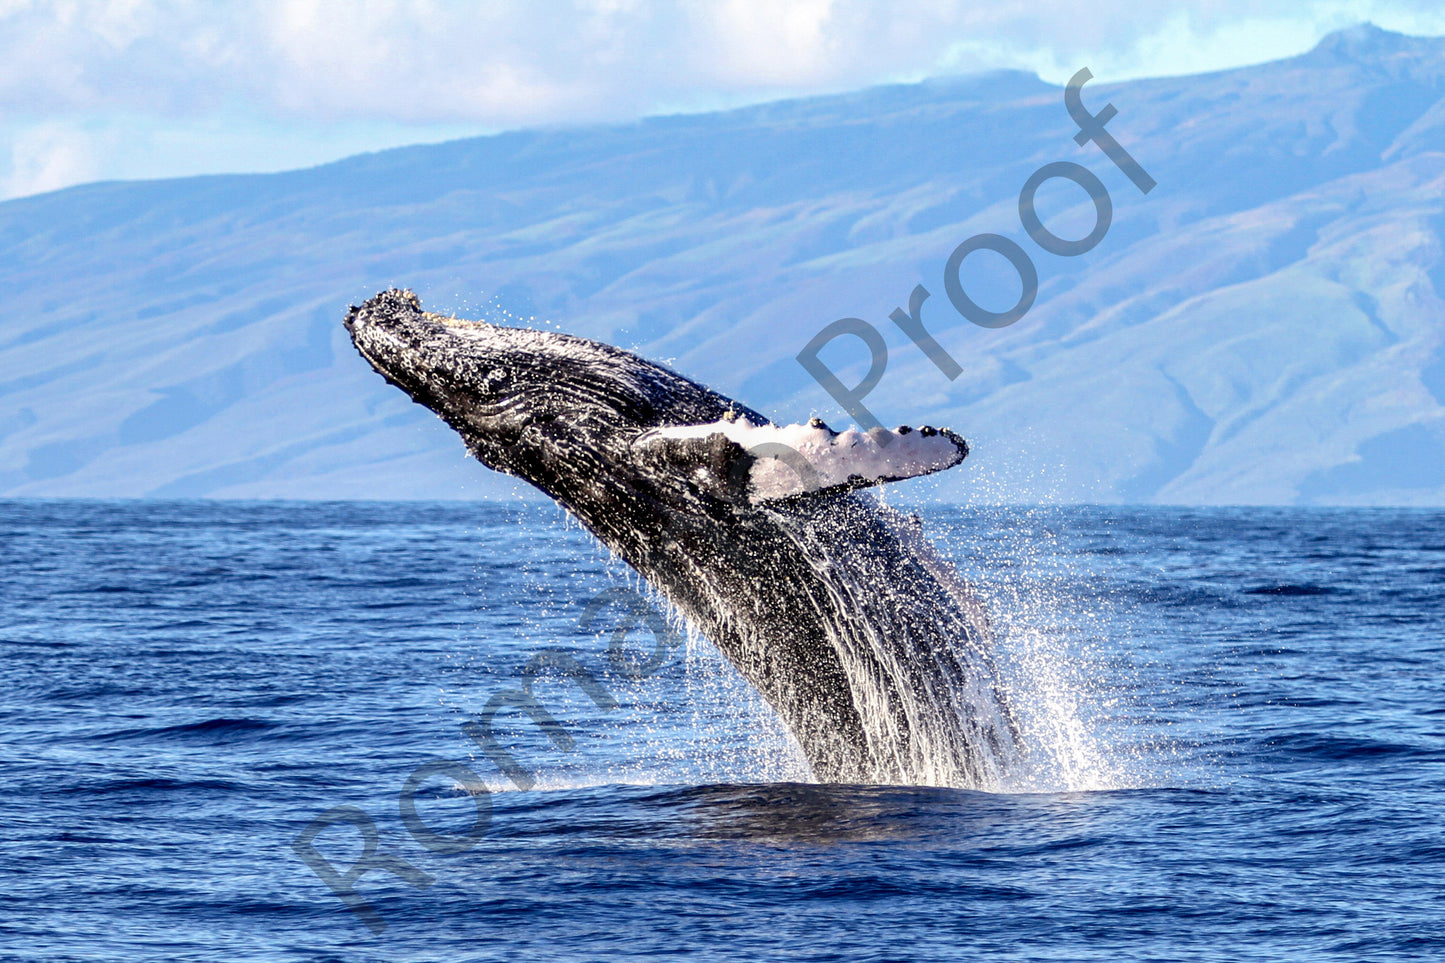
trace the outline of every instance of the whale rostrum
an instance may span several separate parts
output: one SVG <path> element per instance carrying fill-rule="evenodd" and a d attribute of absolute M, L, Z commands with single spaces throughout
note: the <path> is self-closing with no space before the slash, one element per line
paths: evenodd
<path fill-rule="evenodd" d="M 780 715 L 820 781 L 993 787 L 1017 752 L 1017 729 L 1000 693 L 988 620 L 973 591 L 923 537 L 919 523 L 856 489 L 947 469 L 964 460 L 968 446 L 950 430 L 929 428 L 836 432 L 817 419 L 786 427 L 670 370 L 610 345 L 562 334 L 457 319 L 424 312 L 412 291 L 389 290 L 350 310 L 345 323 L 359 352 L 383 377 L 444 419 L 485 466 L 525 480 L 552 498 L 653 586 L 727 657 Z"/>

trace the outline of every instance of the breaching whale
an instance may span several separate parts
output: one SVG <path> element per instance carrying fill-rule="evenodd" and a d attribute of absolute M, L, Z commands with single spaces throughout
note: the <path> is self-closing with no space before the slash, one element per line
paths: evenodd
<path fill-rule="evenodd" d="M 957 434 L 932 428 L 835 432 L 818 420 L 782 428 L 742 405 L 668 369 L 610 345 L 561 334 L 426 314 L 412 291 L 389 290 L 350 310 L 344 322 L 358 351 L 383 377 L 444 419 L 485 466 L 526 480 L 556 501 L 655 588 L 727 656 L 784 720 L 820 781 L 991 788 L 1017 752 L 1018 733 L 1000 691 L 986 615 L 970 588 L 923 537 L 919 523 L 856 489 L 954 466 L 968 450 Z"/>

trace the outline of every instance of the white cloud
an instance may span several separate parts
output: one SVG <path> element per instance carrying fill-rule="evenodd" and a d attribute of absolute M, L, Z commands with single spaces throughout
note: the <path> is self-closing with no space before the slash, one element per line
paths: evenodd
<path fill-rule="evenodd" d="M 91 136 L 75 125 L 64 122 L 48 122 L 29 127 L 14 137 L 10 145 L 10 171 L 0 181 L 0 196 L 11 197 L 46 192 L 95 179 L 100 169 Z"/>
<path fill-rule="evenodd" d="M 360 124 L 378 131 L 371 147 L 537 123 L 624 119 L 660 110 L 711 107 L 778 96 L 839 90 L 942 73 L 1008 66 L 1028 68 L 1057 83 L 1086 63 L 1101 80 L 1215 69 L 1299 53 L 1330 30 L 1366 19 L 1404 32 L 1445 34 L 1445 13 L 1436 0 L 1214 0 L 1149 7 L 1130 0 L 1096 2 L 933 0 L 898 6 L 878 0 L 503 0 L 478 4 L 445 0 L 237 0 L 225 4 L 177 0 L 0 0 L 0 159 L 12 157 L 0 176 L 7 194 L 59 185 L 69 177 L 136 176 L 137 158 L 157 155 L 152 140 L 199 141 L 187 134 L 238 117 L 251 136 L 314 144 L 324 132 L 346 130 L 349 149 Z M 276 158 L 324 159 L 275 140 Z M 194 170 L 218 169 L 200 151 Z"/>

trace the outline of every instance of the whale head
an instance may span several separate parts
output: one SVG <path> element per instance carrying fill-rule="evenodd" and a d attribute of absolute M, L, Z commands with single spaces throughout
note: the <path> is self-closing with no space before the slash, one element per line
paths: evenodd
<path fill-rule="evenodd" d="M 656 429 L 717 421 L 731 411 L 764 424 L 766 419 L 677 374 L 615 347 L 568 335 L 465 320 L 424 312 L 412 291 L 389 290 L 350 310 L 344 322 L 358 351 L 388 381 L 437 414 L 460 434 L 469 451 L 489 468 L 525 479 L 554 497 L 564 494 L 580 476 L 592 487 L 618 475 L 619 466 L 637 464 L 629 449 L 640 435 Z M 629 472 L 628 484 L 633 487 L 646 480 L 641 473 Z"/>

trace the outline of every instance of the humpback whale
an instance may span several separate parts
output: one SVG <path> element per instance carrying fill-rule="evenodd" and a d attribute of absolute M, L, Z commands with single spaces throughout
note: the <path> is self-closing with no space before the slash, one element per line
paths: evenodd
<path fill-rule="evenodd" d="M 859 488 L 950 468 L 968 454 L 963 438 L 933 428 L 835 432 L 818 420 L 785 427 L 698 383 L 614 346 L 567 335 L 425 313 L 413 292 L 392 289 L 350 309 L 344 323 L 359 353 L 387 380 L 455 428 L 471 454 L 490 468 L 525 480 L 552 498 L 663 595 L 736 666 L 786 723 L 819 781 L 992 788 L 1019 752 L 1017 728 L 1001 694 L 986 613 L 970 588 L 924 538 L 918 520 L 891 509 Z"/>

